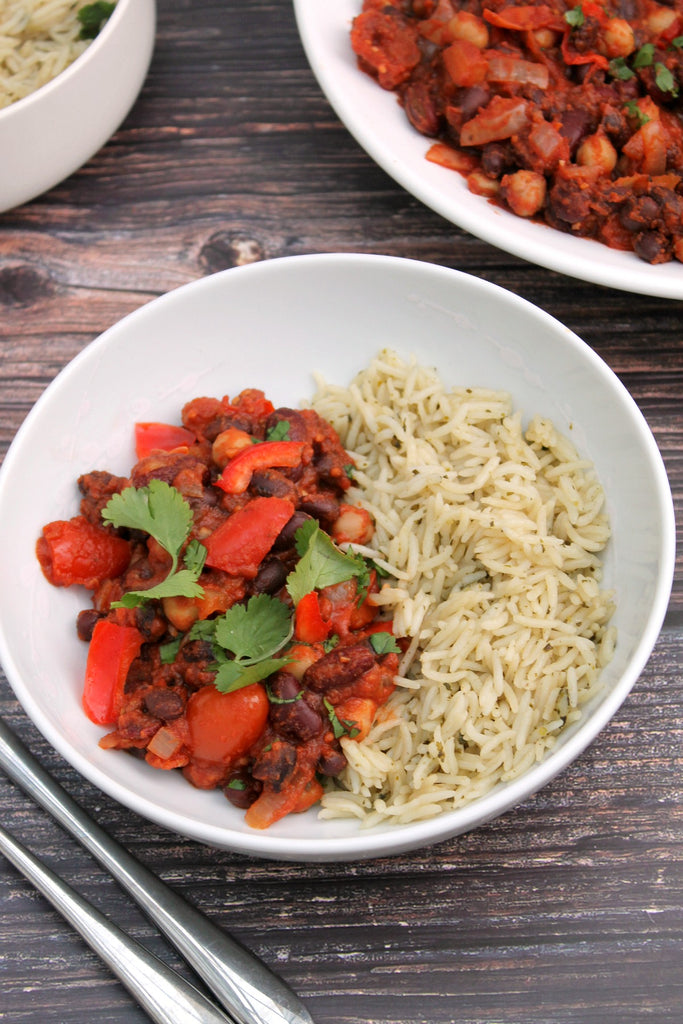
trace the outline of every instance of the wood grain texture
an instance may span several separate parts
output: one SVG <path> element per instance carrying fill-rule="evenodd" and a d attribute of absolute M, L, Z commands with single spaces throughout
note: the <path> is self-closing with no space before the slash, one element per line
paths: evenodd
<path fill-rule="evenodd" d="M 260 861 L 203 847 L 144 822 L 90 786 L 52 750 L 25 716 L 4 677 L 0 678 L 0 711 L 44 764 L 93 816 L 149 866 L 274 967 L 300 992 L 318 1024 L 675 1024 L 683 1019 L 683 826 L 681 779 L 683 744 L 683 579 L 680 557 L 669 612 L 653 655 L 624 706 L 579 760 L 525 804 L 472 833 L 412 854 L 349 865 L 298 865 Z M 562 277 L 494 249 L 444 221 L 399 188 L 367 157 L 335 117 L 306 64 L 288 0 L 239 4 L 234 0 L 160 0 L 157 44 L 150 73 L 135 107 L 114 137 L 84 168 L 46 195 L 0 217 L 0 450 L 5 451 L 29 409 L 58 371 L 102 330 L 163 292 L 217 270 L 258 259 L 323 251 L 383 252 L 462 269 L 515 291 L 566 323 L 602 356 L 627 386 L 654 431 L 668 470 L 679 522 L 683 523 L 683 310 L 680 303 L 619 292 Z M 0 862 L 0 1020 L 20 1024 L 136 1024 L 147 1019 L 87 947 L 5 861 Z M 2 822 L 105 912 L 188 977 L 190 973 L 111 879 L 15 787 L 0 775 Z"/>

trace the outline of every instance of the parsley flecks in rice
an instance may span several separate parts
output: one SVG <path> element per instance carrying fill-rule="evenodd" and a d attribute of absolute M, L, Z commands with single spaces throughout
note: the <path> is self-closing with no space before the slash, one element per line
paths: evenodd
<path fill-rule="evenodd" d="M 348 762 L 340 788 L 330 789 L 322 799 L 322 817 L 357 817 L 369 826 L 388 819 L 401 823 L 427 818 L 479 798 L 499 782 L 516 778 L 545 756 L 561 730 L 581 716 L 581 706 L 597 692 L 601 668 L 610 660 L 615 642 L 613 594 L 601 589 L 601 553 L 611 536 L 603 490 L 593 468 L 546 418 L 534 417 L 525 431 L 507 393 L 462 387 L 446 390 L 435 373 L 386 349 L 346 389 L 320 382 L 313 404 L 317 412 L 331 422 L 356 461 L 353 498 L 369 509 L 377 524 L 372 548 L 359 549 L 391 574 L 378 599 L 394 614 L 394 635 L 412 638 L 401 666 L 401 684 L 378 715 L 369 736 L 361 743 L 342 741 Z"/>

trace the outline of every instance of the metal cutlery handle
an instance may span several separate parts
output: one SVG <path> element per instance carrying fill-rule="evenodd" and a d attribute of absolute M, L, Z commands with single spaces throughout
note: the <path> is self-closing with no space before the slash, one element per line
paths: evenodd
<path fill-rule="evenodd" d="M 137 860 L 98 826 L 39 764 L 4 722 L 0 719 L 0 767 L 68 831 L 83 844 L 129 893 L 187 960 L 238 1024 L 315 1024 L 308 1012 L 293 991 L 258 958 L 213 924 Z"/>
<path fill-rule="evenodd" d="M 131 993 L 156 1024 L 229 1024 L 227 1017 L 197 990 L 151 953 L 123 932 L 36 858 L 0 826 L 0 850 L 36 887 L 60 912 L 98 954 Z"/>

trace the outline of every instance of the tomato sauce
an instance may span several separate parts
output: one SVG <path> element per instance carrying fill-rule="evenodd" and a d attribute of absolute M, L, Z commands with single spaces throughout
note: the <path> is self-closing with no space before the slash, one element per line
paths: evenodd
<path fill-rule="evenodd" d="M 470 189 L 522 217 L 537 219 L 566 233 L 597 240 L 613 248 L 630 251 L 651 265 L 683 258 L 683 0 L 599 0 L 544 0 L 538 3 L 513 3 L 508 0 L 366 0 L 351 28 L 351 43 L 361 69 L 373 76 L 383 88 L 395 91 L 413 128 L 433 141 L 426 158 L 463 174 Z"/>
<path fill-rule="evenodd" d="M 289 813 L 303 811 L 320 799 L 326 780 L 340 775 L 346 764 L 342 741 L 366 736 L 377 709 L 392 693 L 401 647 L 373 599 L 379 588 L 376 567 L 338 545 L 368 542 L 374 527 L 366 511 L 345 501 L 353 472 L 349 457 L 331 426 L 311 410 L 275 409 L 262 392 L 249 388 L 233 400 L 199 397 L 182 409 L 182 424 L 137 424 L 134 430 L 138 459 L 126 478 L 98 469 L 79 478 L 80 506 L 73 519 L 46 524 L 35 550 L 46 578 L 56 586 L 80 585 L 91 591 L 91 605 L 79 613 L 76 631 L 89 648 L 82 706 L 90 719 L 109 730 L 100 742 L 101 747 L 128 751 L 157 769 L 178 770 L 198 789 L 221 789 L 230 802 L 245 810 L 249 825 L 263 829 Z"/>

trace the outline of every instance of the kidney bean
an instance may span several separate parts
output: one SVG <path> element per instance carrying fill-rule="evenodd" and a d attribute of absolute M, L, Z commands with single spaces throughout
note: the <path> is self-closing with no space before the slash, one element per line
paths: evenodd
<path fill-rule="evenodd" d="M 582 138 L 590 132 L 590 120 L 589 115 L 584 109 L 568 109 L 561 114 L 560 134 L 568 141 L 571 152 L 574 152 L 578 146 Z"/>
<path fill-rule="evenodd" d="M 269 416 L 266 422 L 266 433 L 272 430 L 280 421 L 287 421 L 289 425 L 288 435 L 288 439 L 294 441 L 304 441 L 308 439 L 308 432 L 305 420 L 299 411 L 286 407 L 280 407 L 272 412 Z"/>
<path fill-rule="evenodd" d="M 333 688 L 348 685 L 371 669 L 375 663 L 375 657 L 371 649 L 365 644 L 356 644 L 340 648 L 336 648 L 308 667 L 304 673 L 302 680 L 305 686 L 314 691 L 323 693 Z"/>
<path fill-rule="evenodd" d="M 143 700 L 144 707 L 149 714 L 164 721 L 171 721 L 181 716 L 184 712 L 185 704 L 183 698 L 177 691 L 160 687 L 156 687 L 146 693 Z"/>
<path fill-rule="evenodd" d="M 488 102 L 490 97 L 490 93 L 488 89 L 482 85 L 476 85 L 471 87 L 464 89 L 458 94 L 457 101 L 457 105 L 463 122 L 474 116 L 478 110 Z"/>
<path fill-rule="evenodd" d="M 339 516 L 340 510 L 340 505 L 336 498 L 331 494 L 327 492 L 319 492 L 301 503 L 301 510 L 305 512 L 309 515 L 323 522 L 332 522 Z"/>
<path fill-rule="evenodd" d="M 335 750 L 331 748 L 327 748 L 321 755 L 317 767 L 318 771 L 325 776 L 332 777 L 338 776 L 346 766 L 347 760 L 343 753 L 339 750 Z"/>

